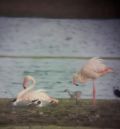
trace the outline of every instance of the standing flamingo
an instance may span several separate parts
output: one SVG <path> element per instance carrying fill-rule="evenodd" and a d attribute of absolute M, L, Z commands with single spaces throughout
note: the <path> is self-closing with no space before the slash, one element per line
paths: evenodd
<path fill-rule="evenodd" d="M 16 105 L 20 102 L 26 102 L 38 104 L 39 108 L 40 107 L 44 106 L 50 103 L 55 104 L 59 103 L 58 102 L 58 100 L 51 97 L 46 94 L 48 93 L 43 92 L 46 90 L 40 90 L 42 89 L 36 90 L 31 90 L 34 88 L 35 84 L 35 79 L 31 76 L 27 76 L 24 78 L 23 85 L 24 89 L 18 94 L 16 99 L 14 103 L 12 104 L 15 105 Z"/>
<path fill-rule="evenodd" d="M 95 80 L 100 77 L 106 75 L 108 73 L 112 72 L 112 68 L 109 67 L 104 64 L 102 59 L 94 57 L 94 58 L 91 59 L 87 62 L 89 63 L 87 63 L 83 66 L 79 72 L 75 73 L 75 75 L 73 77 L 73 84 L 77 86 L 78 85 L 77 82 L 79 81 L 81 83 L 85 83 L 89 80 L 93 80 L 93 104 L 96 105 L 96 91 Z"/>

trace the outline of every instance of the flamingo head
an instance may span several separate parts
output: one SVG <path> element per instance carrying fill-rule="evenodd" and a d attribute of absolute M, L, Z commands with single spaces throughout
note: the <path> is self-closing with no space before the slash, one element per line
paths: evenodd
<path fill-rule="evenodd" d="M 23 88 L 26 89 L 29 85 L 31 82 L 30 81 L 34 82 L 33 81 L 33 77 L 31 76 L 26 76 L 25 78 L 24 76 L 23 84 Z"/>
<path fill-rule="evenodd" d="M 73 82 L 72 80 L 73 85 L 78 86 L 78 76 L 79 75 L 75 74 L 73 76 Z"/>

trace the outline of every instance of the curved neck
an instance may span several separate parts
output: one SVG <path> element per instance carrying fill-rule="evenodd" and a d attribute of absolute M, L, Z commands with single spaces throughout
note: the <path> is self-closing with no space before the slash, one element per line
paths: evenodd
<path fill-rule="evenodd" d="M 32 77 L 29 81 L 31 80 L 32 82 L 33 83 L 29 86 L 27 86 L 29 87 L 21 91 L 18 95 L 18 97 L 21 97 L 22 96 L 34 88 L 36 82 L 35 81 Z"/>

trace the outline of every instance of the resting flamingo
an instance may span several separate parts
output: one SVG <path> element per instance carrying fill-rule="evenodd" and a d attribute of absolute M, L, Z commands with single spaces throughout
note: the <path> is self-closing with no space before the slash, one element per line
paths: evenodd
<path fill-rule="evenodd" d="M 77 82 L 84 83 L 85 83 L 89 80 L 92 80 L 93 82 L 93 105 L 96 105 L 96 91 L 95 80 L 100 77 L 106 75 L 106 74 L 111 72 L 113 71 L 112 68 L 109 67 L 104 64 L 102 59 L 95 57 L 91 59 L 81 68 L 81 69 L 80 71 L 74 74 L 73 79 L 73 84 L 77 86 L 78 85 Z"/>
<path fill-rule="evenodd" d="M 23 85 L 24 89 L 18 94 L 16 99 L 14 103 L 12 104 L 15 105 L 16 105 L 20 103 L 21 102 L 25 102 L 23 103 L 28 102 L 29 102 L 29 104 L 33 103 L 38 104 L 39 107 L 42 107 L 50 103 L 55 104 L 59 103 L 58 102 L 58 100 L 53 98 L 47 95 L 49 94 L 45 93 L 45 91 L 40 89 L 38 90 L 31 90 L 34 88 L 35 84 L 35 79 L 31 76 L 27 76 L 24 78 Z"/>

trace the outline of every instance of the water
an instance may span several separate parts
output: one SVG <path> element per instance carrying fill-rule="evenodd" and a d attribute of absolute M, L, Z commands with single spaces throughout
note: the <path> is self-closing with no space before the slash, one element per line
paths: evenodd
<path fill-rule="evenodd" d="M 48 94 L 54 97 L 61 98 L 69 98 L 68 94 L 63 92 L 66 88 L 72 91 L 78 90 L 82 91 L 82 98 L 91 98 L 92 92 L 92 82 L 88 82 L 87 84 L 76 87 L 71 84 L 73 74 L 82 67 L 83 64 L 87 61 L 84 57 L 94 56 L 103 57 L 113 57 L 113 59 L 109 60 L 105 60 L 105 63 L 114 69 L 116 73 L 106 75 L 106 76 L 100 78 L 96 81 L 97 89 L 97 98 L 106 99 L 115 99 L 115 96 L 113 94 L 113 86 L 119 86 L 120 80 L 120 60 L 114 60 L 114 57 L 118 57 L 120 56 L 120 20 L 68 20 L 50 19 L 28 18 L 8 18 L 0 17 L 0 55 L 5 57 L 0 57 L 0 97 L 6 98 L 15 97 L 22 88 L 22 82 L 24 76 L 29 75 L 33 76 L 36 80 L 36 89 L 43 88 L 47 90 Z M 83 59 L 69 58 L 44 58 L 47 56 L 52 56 L 83 57 Z M 39 57 L 43 57 L 41 58 L 33 58 L 32 56 Z M 29 58 L 24 58 L 24 56 L 29 56 Z M 19 55 L 22 58 L 18 58 Z M 15 58 L 11 57 L 16 56 Z"/>

